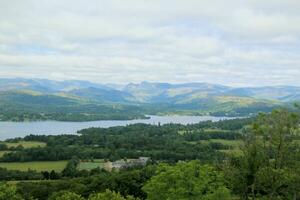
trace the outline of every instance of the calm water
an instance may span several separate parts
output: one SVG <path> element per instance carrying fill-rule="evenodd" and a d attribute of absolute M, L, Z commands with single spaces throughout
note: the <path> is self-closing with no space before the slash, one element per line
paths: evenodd
<path fill-rule="evenodd" d="M 89 122 L 64 122 L 52 121 L 30 122 L 0 122 L 0 140 L 4 140 L 9 138 L 22 137 L 31 134 L 49 135 L 70 134 L 76 134 L 77 131 L 85 128 L 96 127 L 102 127 L 104 128 L 116 126 L 123 126 L 131 124 L 139 123 L 156 124 L 160 123 L 161 124 L 173 123 L 186 124 L 191 124 L 209 120 L 216 121 L 228 119 L 232 118 L 224 117 L 200 116 L 150 116 L 150 119 L 128 120 L 105 120 Z"/>

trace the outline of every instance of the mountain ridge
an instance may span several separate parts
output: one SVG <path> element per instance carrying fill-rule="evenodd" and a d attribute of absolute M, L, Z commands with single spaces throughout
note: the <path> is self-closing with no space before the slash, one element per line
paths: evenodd
<path fill-rule="evenodd" d="M 23 90 L 39 92 L 46 94 L 64 93 L 77 96 L 84 98 L 97 99 L 106 102 L 112 101 L 113 102 L 153 103 L 170 102 L 174 102 L 175 99 L 186 98 L 193 99 L 200 98 L 204 98 L 208 96 L 226 96 L 249 97 L 264 100 L 274 100 L 284 102 L 296 101 L 300 100 L 300 87 L 294 86 L 274 86 L 252 87 L 236 87 L 226 86 L 219 84 L 215 84 L 200 82 L 181 83 L 175 84 L 160 82 L 150 82 L 144 81 L 140 83 L 129 83 L 125 85 L 104 84 L 95 83 L 87 81 L 76 80 L 56 81 L 45 79 L 26 79 L 22 78 L 8 79 L 1 78 L 0 81 L 0 91 L 6 91 Z"/>
<path fill-rule="evenodd" d="M 73 114 L 72 107 L 81 112 L 81 116 L 89 115 L 89 112 L 93 112 L 90 107 L 99 108 L 97 114 L 101 113 L 104 109 L 106 113 L 118 113 L 125 117 L 127 112 L 129 112 L 131 108 L 138 111 L 133 113 L 137 116 L 141 114 L 173 114 L 206 115 L 220 115 L 233 116 L 252 115 L 259 112 L 267 112 L 277 107 L 289 105 L 293 102 L 300 101 L 300 87 L 292 86 L 279 86 L 235 88 L 218 84 L 202 83 L 189 83 L 177 84 L 148 82 L 132 83 L 123 86 L 111 84 L 101 84 L 84 81 L 71 80 L 67 81 L 56 81 L 40 79 L 0 79 L 0 106 L 7 106 L 11 108 L 22 105 L 27 108 L 26 112 L 31 113 L 30 108 L 36 111 L 39 109 L 54 112 L 61 112 L 54 106 L 64 109 Z M 85 113 L 87 106 L 89 111 Z M 121 111 L 119 107 L 124 107 Z M 2 110 L 8 110 L 3 108 Z"/>
<path fill-rule="evenodd" d="M 196 92 L 200 92 L 213 94 L 213 93 L 231 96 L 245 96 L 263 99 L 275 99 L 279 100 L 292 95 L 300 93 L 300 87 L 296 86 L 286 86 L 282 85 L 254 87 L 235 87 L 202 82 L 197 82 L 177 83 L 175 84 L 163 82 L 150 82 L 144 81 L 139 83 L 117 84 L 113 84 L 107 83 L 103 84 L 80 80 L 71 80 L 59 81 L 44 79 L 9 78 L 0 78 L 0 91 L 19 90 L 30 90 L 48 93 L 67 92 L 83 89 L 100 89 L 108 91 L 120 91 L 129 94 L 133 93 L 137 90 L 142 92 L 156 94 L 178 92 L 184 92 L 184 90 L 188 90 Z"/>

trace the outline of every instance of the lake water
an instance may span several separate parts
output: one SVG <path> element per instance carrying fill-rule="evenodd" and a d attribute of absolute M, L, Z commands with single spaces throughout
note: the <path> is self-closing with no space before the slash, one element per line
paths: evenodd
<path fill-rule="evenodd" d="M 30 134 L 43 135 L 48 135 L 71 134 L 75 134 L 79 130 L 92 127 L 101 127 L 106 128 L 116 126 L 123 126 L 131 124 L 141 123 L 152 124 L 161 124 L 176 123 L 185 125 L 197 123 L 201 121 L 208 121 L 206 120 L 216 121 L 229 119 L 233 118 L 223 117 L 201 116 L 150 116 L 149 115 L 150 119 L 124 120 L 106 120 L 87 122 L 67 122 L 49 121 L 27 122 L 0 122 L 0 140 L 4 140 L 9 138 L 22 137 Z"/>

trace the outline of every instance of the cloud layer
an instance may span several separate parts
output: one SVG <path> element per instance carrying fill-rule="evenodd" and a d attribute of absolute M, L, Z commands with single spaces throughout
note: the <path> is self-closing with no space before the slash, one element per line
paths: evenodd
<path fill-rule="evenodd" d="M 92 0 L 88 1 L 80 0 L 49 0 L 45 1 L 33 0 L 0 1 L 0 77 L 46 78 L 59 80 L 72 79 L 80 79 L 101 82 L 114 82 L 119 83 L 147 81 L 184 82 L 205 82 L 218 83 L 237 86 L 246 85 L 300 85 L 300 2 L 296 0 L 252 0 L 246 1 L 230 0 L 226 1 L 214 0 L 207 1 L 201 0 L 150 0 Z"/>

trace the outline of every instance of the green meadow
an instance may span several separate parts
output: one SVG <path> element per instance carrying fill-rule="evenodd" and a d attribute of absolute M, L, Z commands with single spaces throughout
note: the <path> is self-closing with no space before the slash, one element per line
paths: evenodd
<path fill-rule="evenodd" d="M 30 169 L 30 170 L 43 171 L 49 171 L 53 170 L 59 172 L 63 170 L 66 167 L 67 161 L 34 161 L 32 162 L 0 162 L 0 166 L 1 168 L 5 168 L 11 170 L 15 170 L 26 171 Z"/>
<path fill-rule="evenodd" d="M 1 142 L 5 144 L 6 144 L 8 148 L 20 146 L 18 145 L 22 145 L 25 148 L 29 148 L 44 147 L 46 146 L 46 143 L 42 142 L 30 141 L 21 141 L 17 142 Z"/>
<path fill-rule="evenodd" d="M 93 161 L 86 161 L 88 162 L 83 161 L 82 160 L 78 166 L 78 170 L 91 170 L 97 168 L 101 168 L 101 169 L 105 167 L 105 163 L 104 160 L 100 159 L 97 159 Z"/>
<path fill-rule="evenodd" d="M 17 142 L 0 142 L 1 144 L 5 144 L 7 147 L 8 148 L 15 148 L 19 146 L 21 146 L 26 149 L 30 148 L 45 147 L 46 145 L 47 144 L 43 142 L 29 141 L 21 141 Z M 4 154 L 9 153 L 14 151 L 4 150 L 2 151 L 0 151 L 0 158 L 3 157 Z"/>

